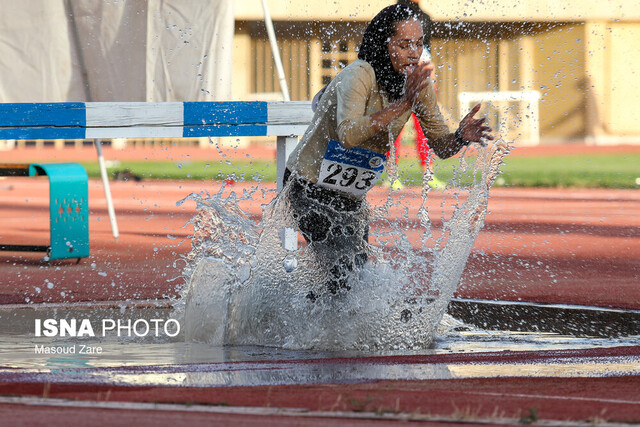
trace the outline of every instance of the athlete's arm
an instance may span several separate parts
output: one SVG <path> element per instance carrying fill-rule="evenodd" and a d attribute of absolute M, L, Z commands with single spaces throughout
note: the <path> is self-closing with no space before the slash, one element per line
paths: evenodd
<path fill-rule="evenodd" d="M 413 108 L 416 103 L 419 99 L 421 93 L 429 84 L 429 77 L 433 71 L 433 67 L 430 62 L 422 63 L 417 65 L 407 78 L 405 92 L 402 98 L 392 103 L 387 107 L 371 115 L 371 125 L 376 133 L 385 129 L 396 119 L 408 110 Z"/>
<path fill-rule="evenodd" d="M 342 79 L 337 86 L 337 116 L 339 141 L 347 148 L 358 146 L 376 134 L 387 129 L 392 122 L 411 109 L 420 97 L 420 93 L 429 85 L 428 77 L 431 72 L 431 64 L 424 64 L 416 67 L 407 80 L 405 92 L 402 98 L 390 104 L 385 108 L 370 115 L 366 115 L 366 106 L 372 93 L 373 88 L 376 84 L 374 72 L 367 73 L 364 68 L 350 70 L 349 74 L 342 75 Z"/>

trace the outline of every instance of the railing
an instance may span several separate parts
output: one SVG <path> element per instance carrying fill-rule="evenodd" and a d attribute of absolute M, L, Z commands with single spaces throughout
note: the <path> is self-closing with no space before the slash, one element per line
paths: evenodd
<path fill-rule="evenodd" d="M 39 139 L 93 139 L 97 150 L 113 234 L 117 239 L 118 231 L 101 146 L 101 139 L 122 138 L 163 138 L 210 137 L 277 136 L 277 169 L 278 191 L 282 188 L 283 175 L 287 158 L 298 142 L 298 136 L 304 133 L 313 116 L 310 102 L 287 102 L 171 102 L 163 103 L 129 102 L 47 103 L 10 103 L 0 104 L 0 140 Z M 288 231 L 284 246 L 291 247 L 293 238 Z"/>

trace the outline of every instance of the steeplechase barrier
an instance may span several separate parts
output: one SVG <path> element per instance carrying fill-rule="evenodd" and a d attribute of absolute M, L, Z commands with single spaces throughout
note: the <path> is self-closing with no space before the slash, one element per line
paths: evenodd
<path fill-rule="evenodd" d="M 298 137 L 304 133 L 312 118 L 311 102 L 303 101 L 273 102 L 241 102 L 126 102 L 0 103 L 0 140 L 43 139 L 93 139 L 96 147 L 113 235 L 117 239 L 119 234 L 101 146 L 102 139 L 128 138 L 171 138 L 275 136 L 277 140 L 277 168 L 278 190 L 282 188 L 283 175 L 287 158 L 298 142 Z M 293 230 L 285 230 L 284 247 L 293 248 L 296 244 Z"/>

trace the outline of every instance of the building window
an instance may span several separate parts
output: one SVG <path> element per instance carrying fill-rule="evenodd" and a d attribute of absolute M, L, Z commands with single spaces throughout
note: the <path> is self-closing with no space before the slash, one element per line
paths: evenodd
<path fill-rule="evenodd" d="M 356 49 L 357 45 L 357 41 L 353 39 L 347 40 L 324 40 L 322 43 L 322 50 L 321 54 L 322 60 L 322 69 L 321 73 L 322 84 L 325 85 L 329 83 L 337 74 L 349 64 L 357 59 L 357 53 Z"/>
<path fill-rule="evenodd" d="M 310 96 L 310 79 L 309 74 L 310 48 L 309 40 L 294 38 L 287 38 L 279 37 L 278 42 L 282 62 L 291 100 L 308 100 Z M 280 84 L 273 58 L 269 41 L 266 37 L 254 37 L 251 42 L 252 46 L 252 68 L 251 89 L 254 94 L 271 94 L 275 97 L 280 96 L 281 92 Z"/>

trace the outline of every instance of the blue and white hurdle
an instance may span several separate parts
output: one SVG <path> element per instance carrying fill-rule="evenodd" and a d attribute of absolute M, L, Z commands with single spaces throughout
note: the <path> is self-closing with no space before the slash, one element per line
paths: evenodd
<path fill-rule="evenodd" d="M 298 136 L 304 133 L 313 116 L 310 102 L 302 101 L 283 102 L 165 102 L 161 103 L 139 102 L 33 103 L 0 103 L 0 140 L 39 139 L 93 139 L 96 146 L 113 235 L 116 239 L 119 234 L 101 147 L 101 139 L 128 138 L 171 138 L 277 136 L 277 168 L 278 190 L 282 188 L 283 177 L 287 158 L 298 142 Z M 292 247 L 294 238 L 291 231 L 284 237 L 285 247 Z"/>

